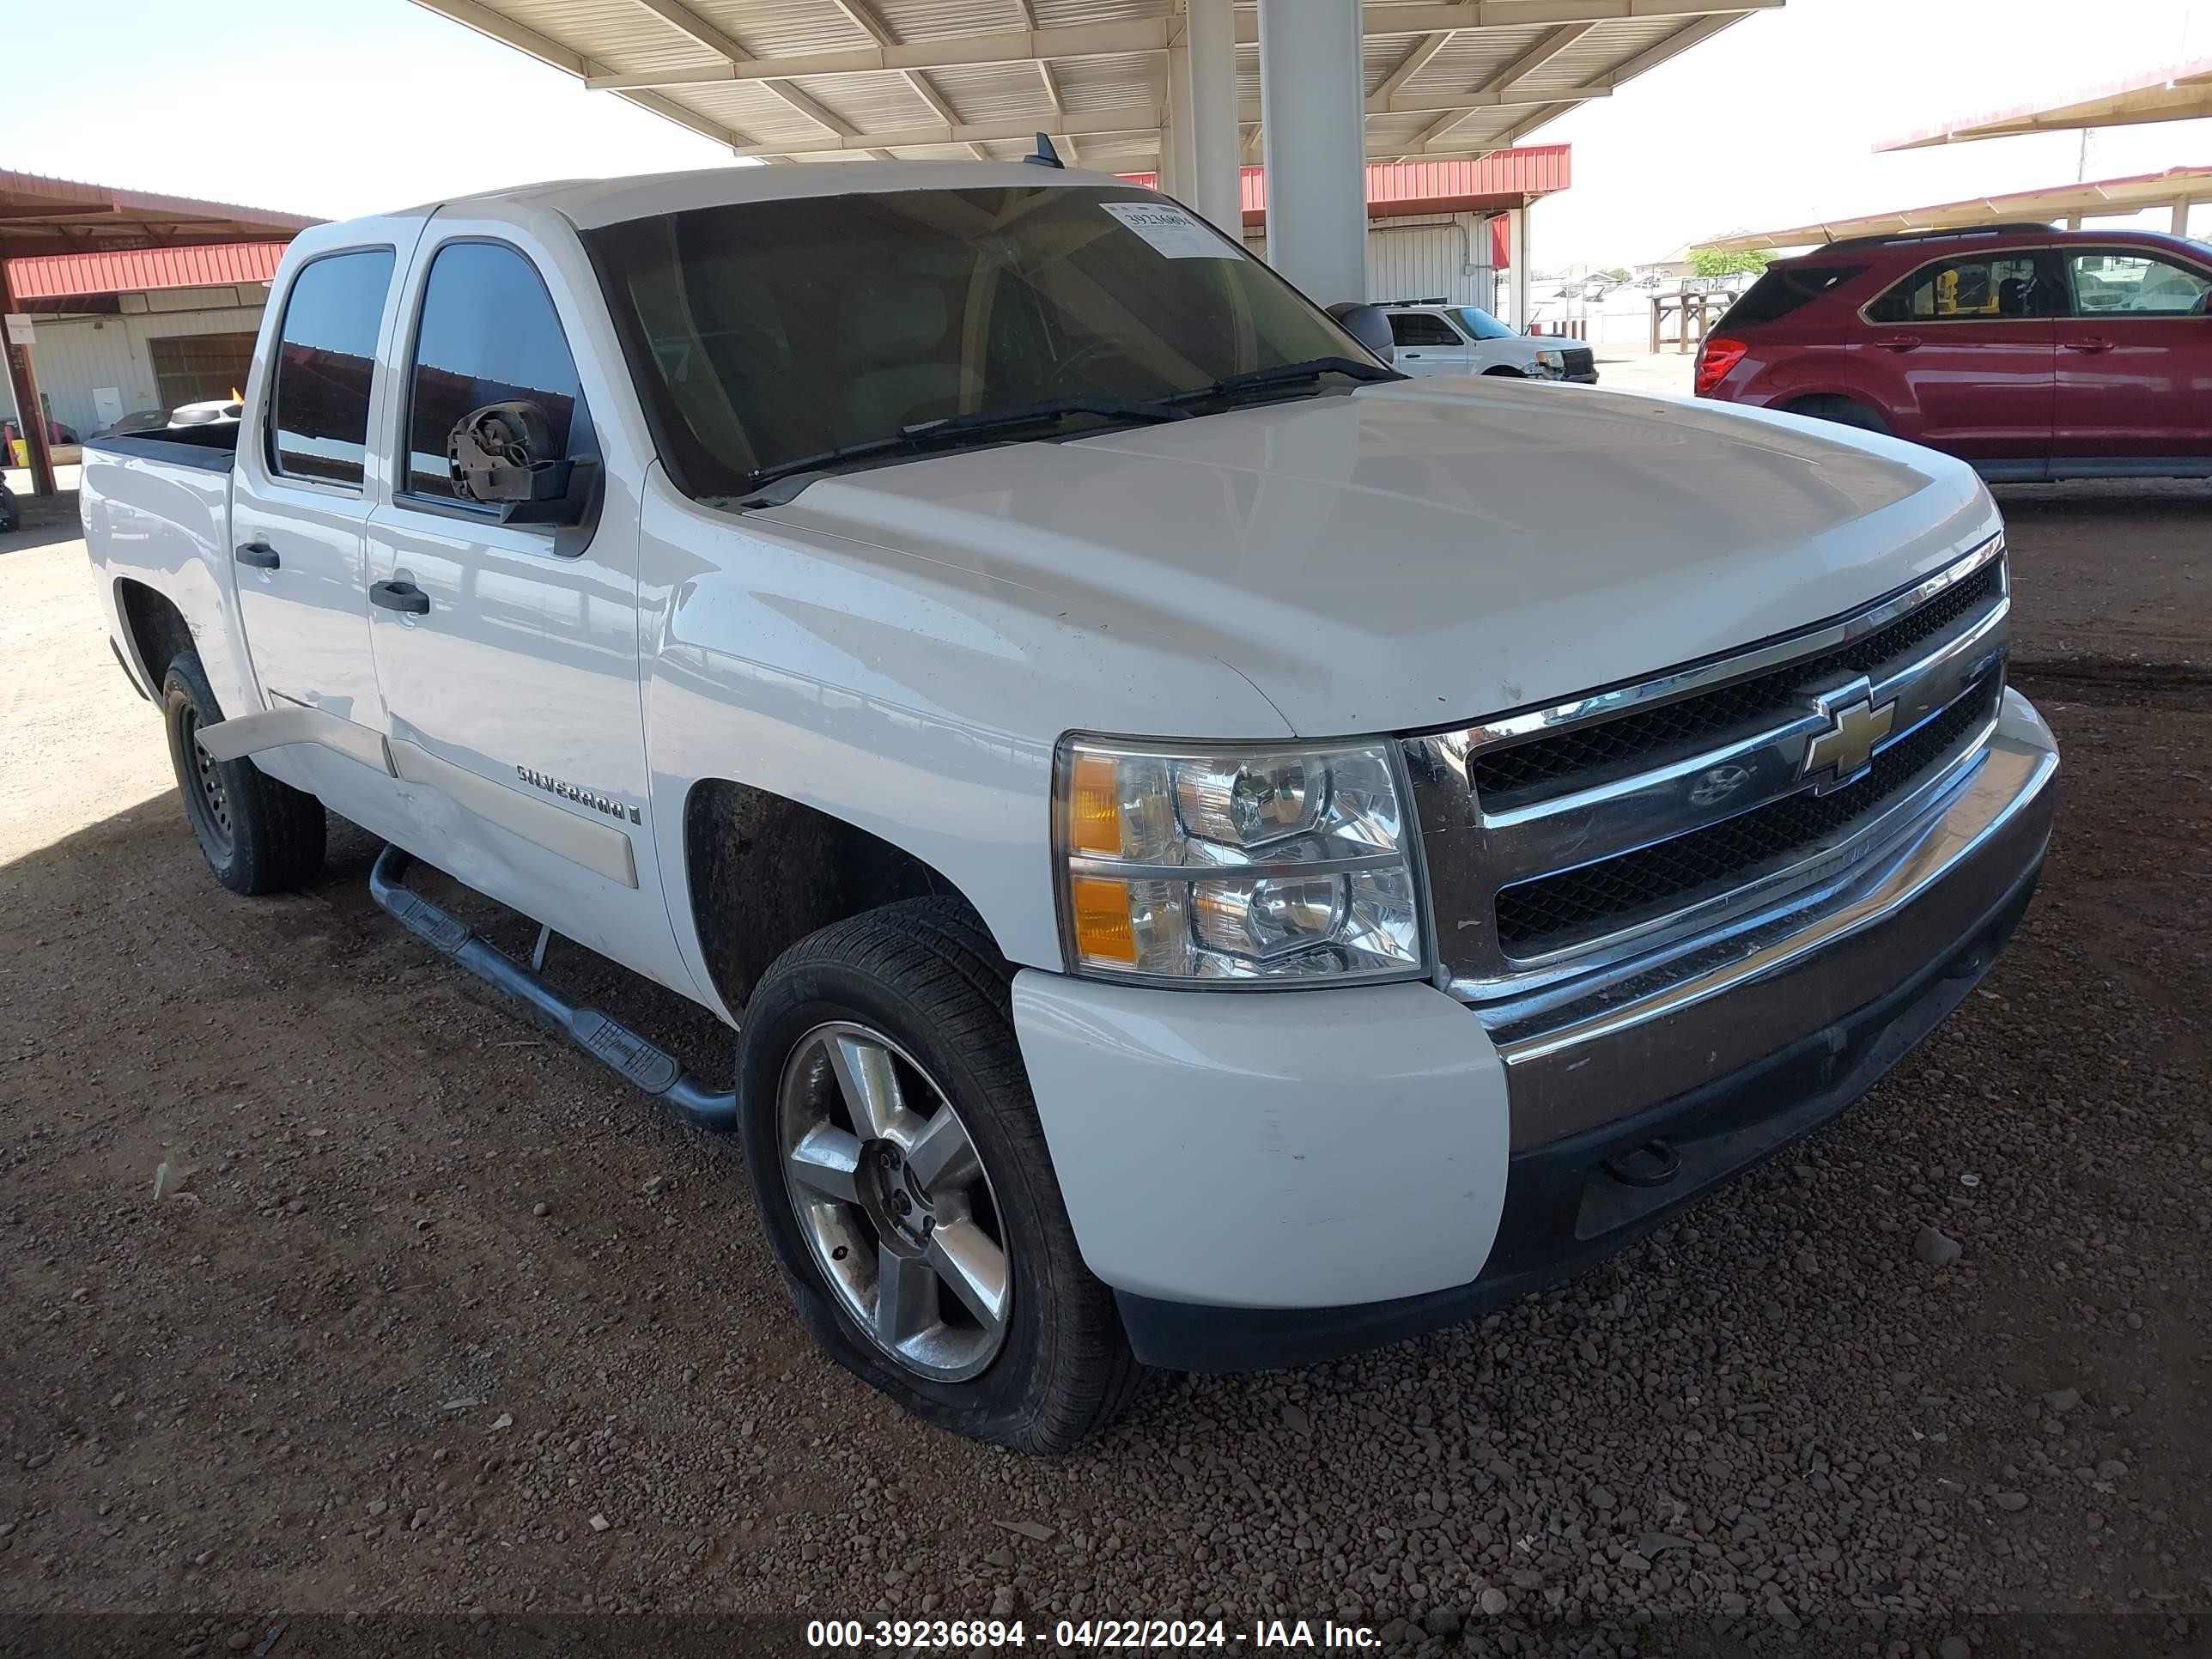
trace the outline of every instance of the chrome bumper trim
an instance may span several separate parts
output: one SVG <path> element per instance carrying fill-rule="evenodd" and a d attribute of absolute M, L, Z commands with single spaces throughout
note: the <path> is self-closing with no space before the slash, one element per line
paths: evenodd
<path fill-rule="evenodd" d="M 1815 893 L 1797 892 L 1781 908 L 1746 918 L 1720 934 L 1518 999 L 1474 1004 L 1506 1065 L 1516 1152 L 1635 1114 L 1814 1036 L 1895 984 L 1903 964 L 1937 959 L 2039 860 L 2049 836 L 2058 757 L 2047 728 L 2024 698 L 2008 691 L 1996 734 L 1978 764 L 1884 853 Z"/>

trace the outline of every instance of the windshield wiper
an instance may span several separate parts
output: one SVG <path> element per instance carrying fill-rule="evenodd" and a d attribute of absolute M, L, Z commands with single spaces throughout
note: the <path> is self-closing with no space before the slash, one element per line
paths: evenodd
<path fill-rule="evenodd" d="M 1320 379 L 1324 374 L 1337 374 L 1362 381 L 1396 380 L 1408 378 L 1403 374 L 1374 362 L 1339 356 L 1330 356 L 1246 371 L 1223 377 L 1207 386 L 1176 394 L 1167 401 L 1179 405 L 1237 395 L 1248 392 L 1273 390 Z"/>
<path fill-rule="evenodd" d="M 1155 422 L 1190 418 L 1186 411 L 1175 406 L 1175 399 L 1139 400 L 1098 395 L 1078 395 L 1001 409 L 983 410 L 904 428 L 907 436 L 930 441 L 946 434 L 956 436 L 1034 425 L 1081 413 L 1109 419 Z"/>
<path fill-rule="evenodd" d="M 1127 420 L 1150 423 L 1189 419 L 1189 413 L 1166 399 L 1149 402 L 1103 396 L 1074 396 L 1000 409 L 984 410 L 907 426 L 896 434 L 841 446 L 766 468 L 754 474 L 742 505 L 786 501 L 816 475 L 846 464 L 893 454 L 919 454 L 940 447 L 950 447 L 973 439 L 1055 423 L 1074 415 L 1091 415 L 1111 421 Z M 767 495 L 765 488 L 781 481 L 792 487 Z"/>

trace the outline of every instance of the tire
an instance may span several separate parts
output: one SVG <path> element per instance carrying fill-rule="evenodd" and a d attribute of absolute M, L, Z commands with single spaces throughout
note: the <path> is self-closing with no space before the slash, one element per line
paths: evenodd
<path fill-rule="evenodd" d="M 967 1437 L 1035 1454 L 1068 1451 L 1124 1409 L 1142 1378 L 1109 1291 L 1084 1265 L 1054 1175 L 1012 1027 L 1008 969 L 977 918 L 958 900 L 931 898 L 896 902 L 822 929 L 788 949 L 764 974 L 745 1008 L 737 1063 L 743 1148 L 763 1224 L 802 1322 L 837 1362 L 924 1420 Z M 853 1101 L 887 1069 L 908 1122 L 878 1113 L 865 1127 Z M 1001 1251 L 996 1279 L 986 1265 L 961 1276 L 934 1266 L 950 1258 L 988 1264 L 977 1237 Z M 924 1289 L 886 1304 L 886 1285 L 913 1288 L 924 1268 Z M 955 1294 L 960 1277 L 980 1302 Z M 977 1285 L 1003 1285 L 996 1302 Z M 994 1324 L 977 1305 L 1000 1309 Z"/>
<path fill-rule="evenodd" d="M 1887 434 L 1891 429 L 1878 411 L 1850 398 L 1829 395 L 1804 398 L 1784 406 L 1782 412 L 1827 421 L 1860 429 Z"/>
<path fill-rule="evenodd" d="M 294 890 L 313 879 L 323 866 L 326 840 L 326 816 L 319 800 L 264 774 L 248 758 L 225 763 L 212 761 L 197 742 L 198 728 L 224 718 L 196 654 L 186 652 L 170 663 L 162 685 L 162 712 L 173 763 L 188 822 L 212 873 L 223 886 L 240 895 L 254 896 Z"/>
<path fill-rule="evenodd" d="M 1482 373 L 1484 376 L 1522 379 L 1528 378 L 1521 370 L 1509 366 L 1498 365 L 1484 369 Z"/>

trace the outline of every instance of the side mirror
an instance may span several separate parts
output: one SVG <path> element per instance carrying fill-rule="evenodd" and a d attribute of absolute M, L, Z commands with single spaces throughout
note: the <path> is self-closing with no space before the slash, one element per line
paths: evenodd
<path fill-rule="evenodd" d="M 450 431 L 447 447 L 451 478 L 460 500 L 498 506 L 501 522 L 570 526 L 581 522 L 587 510 L 594 461 L 556 458 L 550 419 L 542 406 L 526 399 L 484 405 L 470 412 Z"/>
<path fill-rule="evenodd" d="M 1376 306 L 1358 302 L 1343 302 L 1328 307 L 1328 313 L 1350 334 L 1386 365 L 1395 365 L 1395 341 L 1388 314 Z"/>

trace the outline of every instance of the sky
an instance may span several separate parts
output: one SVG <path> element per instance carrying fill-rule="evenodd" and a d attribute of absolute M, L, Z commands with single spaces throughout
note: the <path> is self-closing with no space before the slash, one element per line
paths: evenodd
<path fill-rule="evenodd" d="M 9 22 L 1 167 L 338 218 L 532 179 L 714 166 L 729 159 L 717 146 L 403 0 L 104 0 L 89 9 L 0 0 L 31 19 Z M 1574 145 L 1574 188 L 1536 207 L 1531 236 L 1537 265 L 1649 262 L 1700 237 L 2073 181 L 2082 161 L 2077 135 L 2014 138 L 1894 155 L 1874 155 L 1875 142 L 1940 122 L 2212 54 L 2212 0 L 1789 0 L 1530 136 Z M 2086 177 L 2109 178 L 2212 161 L 2212 121 L 2106 130 L 2089 137 Z"/>

